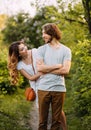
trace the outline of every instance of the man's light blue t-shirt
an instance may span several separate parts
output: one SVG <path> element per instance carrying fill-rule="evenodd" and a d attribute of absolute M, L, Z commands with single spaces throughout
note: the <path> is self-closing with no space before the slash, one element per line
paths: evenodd
<path fill-rule="evenodd" d="M 46 44 L 38 48 L 38 59 L 43 59 L 44 63 L 47 65 L 53 65 L 60 64 L 64 64 L 64 61 L 70 60 L 71 62 L 71 50 L 69 48 L 62 44 L 61 43 L 59 48 L 53 48 L 49 45 L 51 44 Z M 54 74 L 48 73 L 49 74 L 42 75 L 40 78 L 38 86 L 38 90 L 51 91 L 55 91 L 66 92 L 66 90 L 64 76 L 62 76 Z"/>

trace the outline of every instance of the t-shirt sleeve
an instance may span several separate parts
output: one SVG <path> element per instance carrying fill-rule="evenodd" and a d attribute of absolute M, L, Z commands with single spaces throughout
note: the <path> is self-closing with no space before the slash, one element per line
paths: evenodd
<path fill-rule="evenodd" d="M 68 47 L 66 51 L 65 49 L 65 52 L 64 61 L 68 61 L 67 60 L 71 61 L 72 57 L 72 54 L 70 49 Z"/>
<path fill-rule="evenodd" d="M 38 48 L 38 54 L 37 59 L 40 60 L 42 59 L 43 61 L 44 58 L 46 46 L 45 45 Z"/>
<path fill-rule="evenodd" d="M 37 73 L 36 66 L 36 62 L 38 55 L 38 51 L 35 47 L 34 49 L 33 47 L 32 52 L 33 64 L 35 71 L 35 73 Z"/>
<path fill-rule="evenodd" d="M 19 70 L 23 69 L 23 67 L 21 63 L 19 62 L 17 65 L 17 70 Z"/>

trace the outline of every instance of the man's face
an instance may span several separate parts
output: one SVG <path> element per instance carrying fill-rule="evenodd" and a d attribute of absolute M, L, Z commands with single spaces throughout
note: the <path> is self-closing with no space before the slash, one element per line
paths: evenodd
<path fill-rule="evenodd" d="M 42 37 L 46 44 L 47 43 L 51 41 L 51 36 L 47 34 L 46 34 L 45 30 L 42 30 Z"/>

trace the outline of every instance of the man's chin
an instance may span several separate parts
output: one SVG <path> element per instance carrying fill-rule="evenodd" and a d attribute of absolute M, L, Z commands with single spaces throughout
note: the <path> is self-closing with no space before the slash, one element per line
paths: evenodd
<path fill-rule="evenodd" d="M 52 40 L 46 40 L 48 39 L 44 40 L 44 41 L 46 44 L 50 42 Z"/>
<path fill-rule="evenodd" d="M 49 41 L 45 41 L 44 40 L 45 44 L 49 43 Z"/>

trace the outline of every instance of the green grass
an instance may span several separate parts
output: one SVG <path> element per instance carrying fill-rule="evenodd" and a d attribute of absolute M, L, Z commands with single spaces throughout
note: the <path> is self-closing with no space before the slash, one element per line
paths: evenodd
<path fill-rule="evenodd" d="M 18 92 L 16 94 L 10 95 L 0 95 L 0 130 L 31 130 L 30 123 L 29 125 L 30 118 L 30 114 L 29 114 L 31 110 L 32 103 L 31 103 L 27 101 L 26 100 L 24 94 L 24 90 L 22 89 L 18 89 Z M 85 128 L 83 128 L 81 123 L 81 119 L 76 117 L 75 113 L 77 113 L 74 110 L 74 104 L 75 104 L 74 100 L 74 96 L 72 92 L 71 87 L 68 87 L 67 93 L 64 106 L 64 110 L 66 115 L 67 121 L 68 130 L 85 130 Z"/>
<path fill-rule="evenodd" d="M 77 102 L 74 102 L 74 91 L 69 85 L 67 89 L 66 96 L 64 106 L 64 110 L 66 115 L 67 123 L 68 130 L 86 130 L 86 129 L 82 127 L 82 124 L 81 119 L 76 116 L 76 111 L 74 109 L 74 104 Z"/>
<path fill-rule="evenodd" d="M 26 100 L 24 94 L 24 90 L 20 89 L 19 89 L 17 93 L 13 95 L 0 95 L 0 130 L 31 130 L 29 123 L 29 118 L 30 120 L 29 113 L 31 109 L 32 103 L 31 103 L 27 101 Z"/>

